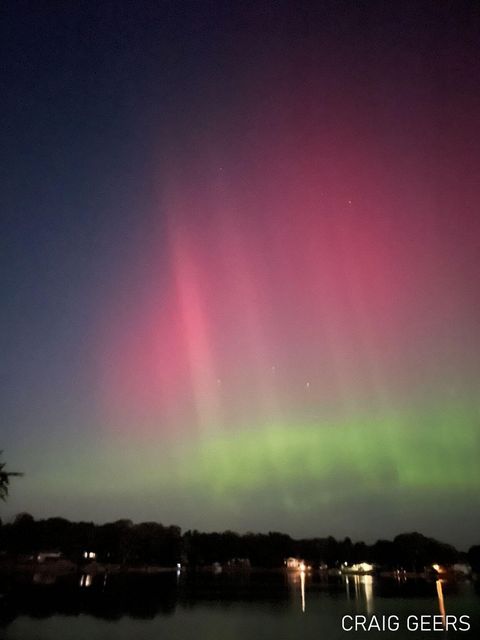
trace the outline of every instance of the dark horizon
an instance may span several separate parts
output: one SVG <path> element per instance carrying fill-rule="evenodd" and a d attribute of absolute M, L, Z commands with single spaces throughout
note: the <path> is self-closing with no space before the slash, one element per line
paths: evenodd
<path fill-rule="evenodd" d="M 214 529 L 199 530 L 194 528 L 182 527 L 175 523 L 167 523 L 153 520 L 135 521 L 126 517 L 101 522 L 90 520 L 71 520 L 58 515 L 38 518 L 27 512 L 21 512 L 5 521 L 0 518 L 0 532 L 2 526 L 11 526 L 25 517 L 28 519 L 32 518 L 35 523 L 60 520 L 72 525 L 93 525 L 96 529 L 122 523 L 129 523 L 129 526 L 153 525 L 168 529 L 178 529 L 182 538 L 186 534 L 198 534 L 202 536 L 220 536 L 232 534 L 239 537 L 252 536 L 258 537 L 279 536 L 290 538 L 294 543 L 301 542 L 309 542 L 317 540 L 325 541 L 332 538 L 337 543 L 341 544 L 348 540 L 352 545 L 363 544 L 369 547 L 374 547 L 377 543 L 386 542 L 391 543 L 397 538 L 405 536 L 419 536 L 427 540 L 432 540 L 437 543 L 451 547 L 460 554 L 465 554 L 472 548 L 480 548 L 480 538 L 465 548 L 460 548 L 449 541 L 425 534 L 417 529 L 399 531 L 394 535 L 387 538 L 374 536 L 371 540 L 356 538 L 351 535 L 337 536 L 332 534 L 304 536 L 295 536 L 284 530 L 250 530 L 240 531 L 227 528 L 223 530 Z"/>

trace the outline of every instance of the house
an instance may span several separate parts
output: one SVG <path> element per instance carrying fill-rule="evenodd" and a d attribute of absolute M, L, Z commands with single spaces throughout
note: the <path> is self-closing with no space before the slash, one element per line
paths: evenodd
<path fill-rule="evenodd" d="M 37 553 L 37 563 L 47 563 L 56 562 L 62 559 L 62 553 L 57 551 L 46 551 Z"/>
<path fill-rule="evenodd" d="M 365 574 L 371 574 L 374 570 L 374 565 L 366 562 L 360 562 L 362 563 L 353 564 L 349 566 L 346 562 L 341 568 L 342 573 Z"/>
<path fill-rule="evenodd" d="M 452 566 L 452 570 L 456 575 L 463 576 L 468 576 L 471 574 L 472 570 L 471 566 L 465 563 L 457 563 Z"/>
<path fill-rule="evenodd" d="M 303 559 L 292 557 L 290 557 L 286 559 L 284 563 L 288 571 L 289 570 L 304 571 L 307 569 L 307 565 Z"/>
<path fill-rule="evenodd" d="M 248 570 L 251 566 L 249 558 L 233 558 L 226 562 L 225 568 L 229 570 Z"/>

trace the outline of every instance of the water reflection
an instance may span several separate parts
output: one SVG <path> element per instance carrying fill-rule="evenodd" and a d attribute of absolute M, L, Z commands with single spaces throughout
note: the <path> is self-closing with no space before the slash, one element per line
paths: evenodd
<path fill-rule="evenodd" d="M 306 612 L 305 611 L 305 570 L 301 570 L 300 574 L 300 578 L 301 598 L 301 605 L 302 613 Z"/>
<path fill-rule="evenodd" d="M 17 621 L 23 626 L 29 619 L 38 624 L 43 619 L 67 619 L 79 630 L 69 636 L 74 640 L 90 636 L 78 620 L 90 620 L 90 625 L 100 624 L 99 620 L 112 621 L 127 626 L 126 620 L 163 620 L 180 640 L 191 640 L 196 637 L 216 637 L 214 633 L 197 634 L 196 623 L 192 625 L 192 635 L 182 635 L 182 620 L 205 616 L 229 627 L 237 617 L 241 629 L 244 615 L 251 617 L 253 627 L 278 624 L 277 634 L 270 637 L 297 637 L 292 630 L 301 628 L 304 639 L 318 637 L 320 619 L 322 628 L 329 625 L 329 638 L 338 637 L 340 620 L 344 614 L 379 615 L 397 613 L 404 619 L 405 613 L 440 614 L 446 620 L 444 593 L 455 594 L 449 613 L 458 613 L 459 601 L 463 597 L 461 614 L 473 612 L 472 629 L 478 629 L 479 620 L 478 595 L 474 584 L 439 581 L 408 581 L 386 580 L 368 575 L 329 576 L 315 571 L 220 573 L 190 573 L 184 570 L 179 574 L 174 570 L 167 574 L 83 574 L 60 578 L 53 584 L 46 583 L 43 576 L 18 576 L 8 584 L 0 575 L 0 591 L 4 596 L 0 601 L 0 625 L 7 629 Z M 47 637 L 52 640 L 63 639 L 66 634 L 55 636 L 38 634 L 32 623 L 32 632 L 15 627 L 10 636 L 0 633 L 9 640 L 34 640 L 39 637 Z M 113 634 L 102 636 L 109 640 L 119 638 Z M 136 637 L 132 630 L 121 637 Z M 291 625 L 292 633 L 284 631 L 284 626 Z M 146 634 L 142 638 L 159 637 Z"/>
<path fill-rule="evenodd" d="M 306 610 L 306 582 L 307 568 L 304 566 L 294 571 L 290 571 L 287 573 L 288 583 L 295 594 L 299 592 L 300 596 L 300 608 L 303 614 Z"/>
<path fill-rule="evenodd" d="M 355 582 L 356 592 L 360 594 L 360 597 L 363 597 L 366 604 L 366 609 L 368 614 L 371 614 L 373 610 L 373 577 L 370 575 L 354 575 Z"/>
<path fill-rule="evenodd" d="M 287 573 L 288 578 L 288 582 L 294 593 L 300 594 L 300 606 L 303 614 L 306 610 L 306 585 L 308 580 L 309 587 L 315 586 L 319 579 L 319 583 L 332 587 L 339 581 L 343 581 L 347 600 L 351 599 L 352 592 L 355 600 L 361 609 L 370 615 L 374 610 L 374 606 L 373 585 L 374 579 L 372 575 L 366 574 L 342 574 L 336 577 L 329 578 L 321 573 L 320 579 L 312 574 L 308 567 L 304 567 Z"/>
<path fill-rule="evenodd" d="M 441 613 L 444 629 L 446 626 L 446 613 L 443 593 L 442 582 L 441 578 L 436 581 L 436 587 L 439 607 L 440 615 Z"/>
<path fill-rule="evenodd" d="M 374 610 L 373 583 L 374 579 L 372 575 L 358 575 L 343 575 L 342 578 L 344 580 L 347 600 L 350 600 L 352 591 L 353 591 L 356 602 L 365 610 L 367 614 L 371 614 Z"/>
<path fill-rule="evenodd" d="M 82 574 L 80 578 L 80 587 L 92 587 L 93 577 L 91 574 Z"/>

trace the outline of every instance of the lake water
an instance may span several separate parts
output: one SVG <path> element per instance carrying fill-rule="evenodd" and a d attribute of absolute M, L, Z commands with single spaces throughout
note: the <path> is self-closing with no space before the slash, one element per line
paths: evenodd
<path fill-rule="evenodd" d="M 406 582 L 362 576 L 321 577 L 320 575 L 252 572 L 245 574 L 181 574 L 86 576 L 78 576 L 54 580 L 45 574 L 22 580 L 3 580 L 0 590 L 4 595 L 0 600 L 0 638 L 7 640 L 178 640 L 217 639 L 224 640 L 319 639 L 332 640 L 351 636 L 408 639 L 439 637 L 446 638 L 480 638 L 480 584 L 472 582 L 441 583 L 410 580 Z M 405 629 L 407 617 L 413 615 L 470 616 L 471 631 L 409 631 Z M 399 631 L 346 632 L 342 630 L 342 618 L 346 615 L 364 615 L 368 618 L 397 615 L 400 623 Z"/>

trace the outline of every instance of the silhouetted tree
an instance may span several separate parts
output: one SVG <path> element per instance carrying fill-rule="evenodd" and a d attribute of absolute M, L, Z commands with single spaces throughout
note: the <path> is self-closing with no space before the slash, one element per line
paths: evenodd
<path fill-rule="evenodd" d="M 469 563 L 474 571 L 478 573 L 480 572 L 480 545 L 475 545 L 470 548 L 467 555 Z"/>
<path fill-rule="evenodd" d="M 393 569 L 394 568 L 399 568 L 400 560 L 397 555 L 395 544 L 392 541 L 380 539 L 371 547 L 371 557 L 375 563 L 382 567 Z"/>
<path fill-rule="evenodd" d="M 0 461 L 0 499 L 5 500 L 8 494 L 8 489 L 10 477 L 23 475 L 22 473 L 16 472 L 10 472 L 5 470 L 5 463 Z M 0 450 L 0 456 L 4 452 Z"/>
<path fill-rule="evenodd" d="M 458 553 L 455 548 L 450 545 L 442 543 L 432 538 L 428 538 L 417 532 L 398 535 L 394 540 L 396 554 L 402 566 L 409 570 L 420 571 L 434 563 L 449 565 L 454 563 L 458 557 Z"/>

